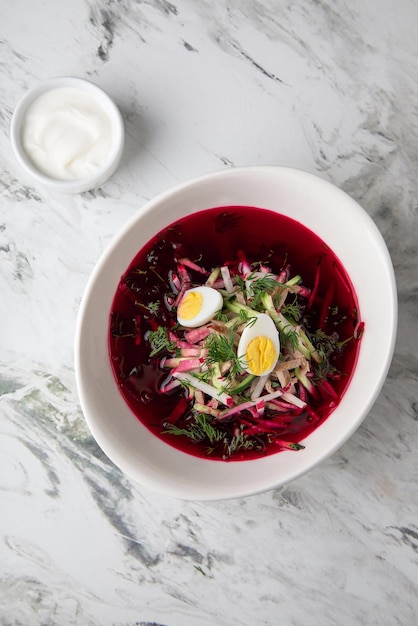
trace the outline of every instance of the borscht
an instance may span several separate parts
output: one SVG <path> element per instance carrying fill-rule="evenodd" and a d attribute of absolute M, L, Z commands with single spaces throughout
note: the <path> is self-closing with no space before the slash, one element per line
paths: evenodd
<path fill-rule="evenodd" d="M 123 397 L 135 416 L 154 434 L 167 443 L 187 453 L 208 459 L 227 461 L 249 460 L 286 450 L 298 451 L 305 447 L 301 442 L 329 416 L 338 404 L 349 384 L 356 361 L 363 329 L 355 291 L 346 271 L 334 253 L 316 234 L 293 219 L 266 209 L 238 206 L 204 209 L 178 220 L 161 231 L 139 251 L 121 278 L 111 306 L 109 326 L 109 355 L 115 379 Z"/>

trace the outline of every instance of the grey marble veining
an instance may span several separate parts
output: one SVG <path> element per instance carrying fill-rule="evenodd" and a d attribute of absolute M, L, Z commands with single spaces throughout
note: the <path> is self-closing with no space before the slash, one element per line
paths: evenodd
<path fill-rule="evenodd" d="M 0 624 L 157 626 L 346 625 L 412 626 L 418 623 L 418 445 L 417 356 L 418 221 L 417 217 L 418 115 L 418 4 L 413 0 L 361 0 L 242 1 L 90 0 L 17 2 L 0 4 L 0 487 Z M 172 185 L 207 172 L 249 164 L 281 164 L 307 169 L 342 187 L 370 213 L 385 238 L 394 263 L 399 295 L 399 333 L 392 366 L 381 394 L 364 423 L 343 448 L 309 474 L 287 486 L 256 496 L 225 502 L 193 503 L 164 498 L 129 481 L 102 453 L 88 431 L 78 403 L 73 370 L 73 335 L 80 298 L 91 270 L 112 236 L 145 201 Z M 101 189 L 75 196 L 62 196 L 36 186 L 20 169 L 11 152 L 9 126 L 13 108 L 25 91 L 43 79 L 60 75 L 89 77 L 112 95 L 123 112 L 127 139 L 121 167 Z"/>

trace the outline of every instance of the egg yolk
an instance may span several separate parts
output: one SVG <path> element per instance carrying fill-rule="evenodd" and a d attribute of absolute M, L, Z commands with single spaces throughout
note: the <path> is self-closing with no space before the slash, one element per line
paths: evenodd
<path fill-rule="evenodd" d="M 201 293 L 194 291 L 190 291 L 185 295 L 180 304 L 178 311 L 178 315 L 185 320 L 190 320 L 194 318 L 201 310 L 203 302 L 203 297 Z"/>
<path fill-rule="evenodd" d="M 267 336 L 257 336 L 250 341 L 246 350 L 246 360 L 251 371 L 255 375 L 259 376 L 271 368 L 277 357 L 277 352 L 273 343 Z"/>

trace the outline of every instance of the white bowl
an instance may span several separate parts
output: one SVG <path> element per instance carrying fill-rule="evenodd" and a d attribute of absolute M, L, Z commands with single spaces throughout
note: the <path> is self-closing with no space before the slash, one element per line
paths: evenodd
<path fill-rule="evenodd" d="M 233 169 L 201 177 L 163 193 L 140 209 L 115 237 L 101 257 L 88 283 L 80 308 L 75 340 L 75 370 L 81 406 L 92 434 L 105 453 L 121 470 L 144 486 L 164 494 L 184 499 L 215 500 L 249 495 L 282 485 L 305 473 L 338 449 L 356 430 L 372 407 L 384 382 L 393 354 L 397 325 L 397 298 L 393 268 L 384 240 L 371 218 L 353 199 L 331 184 L 315 176 L 298 170 L 279 167 L 250 167 Z M 266 208 L 294 218 L 315 232 L 334 252 L 346 268 L 357 294 L 361 315 L 365 328 L 354 373 L 338 407 L 304 442 L 305 448 L 297 452 L 285 451 L 255 460 L 234 462 L 205 460 L 181 452 L 155 437 L 131 412 L 120 393 L 111 370 L 108 353 L 109 312 L 119 280 L 139 250 L 159 231 L 181 217 L 206 208 L 230 205 L 241 205 Z"/>
<path fill-rule="evenodd" d="M 40 184 L 52 189 L 67 193 L 80 193 L 97 187 L 104 183 L 117 169 L 123 152 L 124 142 L 124 125 L 119 109 L 113 101 L 103 90 L 93 83 L 87 80 L 75 77 L 57 77 L 38 85 L 27 92 L 18 103 L 14 111 L 11 122 L 10 137 L 13 150 L 18 161 L 25 171 Z M 111 146 L 108 156 L 101 166 L 91 175 L 83 178 L 67 180 L 57 179 L 45 174 L 37 168 L 27 153 L 22 142 L 22 129 L 27 111 L 37 98 L 49 91 L 61 88 L 71 88 L 81 90 L 91 95 L 108 117 L 111 125 Z"/>

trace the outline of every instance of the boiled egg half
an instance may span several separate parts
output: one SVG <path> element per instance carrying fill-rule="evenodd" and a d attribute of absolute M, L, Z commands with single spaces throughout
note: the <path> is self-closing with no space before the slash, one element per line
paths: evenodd
<path fill-rule="evenodd" d="M 280 349 L 280 345 L 279 334 L 273 321 L 267 314 L 259 313 L 255 319 L 255 323 L 252 319 L 244 329 L 242 333 L 239 341 L 237 354 L 241 361 L 245 370 L 249 373 L 258 376 L 262 376 L 270 373 L 274 368 L 278 360 Z"/>
<path fill-rule="evenodd" d="M 183 326 L 193 328 L 200 326 L 208 322 L 223 306 L 223 299 L 221 293 L 215 289 L 205 286 L 201 286 L 187 290 L 180 302 L 177 312 L 177 321 Z"/>

